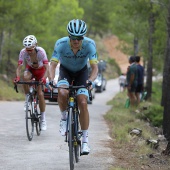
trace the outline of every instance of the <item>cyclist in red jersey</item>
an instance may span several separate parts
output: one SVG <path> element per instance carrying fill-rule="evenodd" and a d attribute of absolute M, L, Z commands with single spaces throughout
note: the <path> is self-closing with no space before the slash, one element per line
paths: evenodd
<path fill-rule="evenodd" d="M 33 78 L 35 78 L 36 81 L 40 81 L 44 84 L 46 83 L 46 79 L 48 74 L 49 65 L 48 64 L 48 59 L 45 50 L 41 47 L 37 46 L 37 40 L 35 36 L 33 35 L 29 35 L 24 38 L 23 43 L 24 48 L 20 51 L 18 63 L 18 66 L 16 70 L 16 78 L 14 79 L 14 83 L 20 81 L 20 76 L 23 64 L 24 64 L 24 59 L 26 62 L 26 68 L 24 72 L 23 79 L 23 81 L 28 81 L 32 79 Z M 41 130 L 46 130 L 47 128 L 45 116 L 45 105 L 44 94 L 43 94 L 41 86 L 38 86 L 38 92 L 39 104 L 41 115 Z M 23 85 L 24 91 L 26 96 L 29 92 L 29 86 L 27 85 Z M 24 110 L 26 110 L 26 103 L 24 106 Z"/>

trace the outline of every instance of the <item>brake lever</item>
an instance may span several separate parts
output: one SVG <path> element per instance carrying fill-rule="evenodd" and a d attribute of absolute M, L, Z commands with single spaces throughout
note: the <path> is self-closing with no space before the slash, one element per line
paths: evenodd
<path fill-rule="evenodd" d="M 92 84 L 92 82 L 90 81 L 86 84 L 88 84 L 88 90 L 89 96 L 89 100 L 92 101 L 92 94 L 90 88 L 90 87 Z"/>
<path fill-rule="evenodd" d="M 92 101 L 92 95 L 91 90 L 88 90 L 89 96 L 89 100 Z"/>
<path fill-rule="evenodd" d="M 14 89 L 18 94 L 18 90 L 17 85 L 15 82 Z"/>

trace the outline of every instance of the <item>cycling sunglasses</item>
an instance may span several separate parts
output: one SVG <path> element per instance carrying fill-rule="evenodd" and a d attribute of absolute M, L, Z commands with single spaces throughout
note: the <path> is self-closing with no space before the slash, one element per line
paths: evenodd
<path fill-rule="evenodd" d="M 70 36 L 68 37 L 72 40 L 78 40 L 79 41 L 84 39 L 84 37 L 80 36 Z"/>

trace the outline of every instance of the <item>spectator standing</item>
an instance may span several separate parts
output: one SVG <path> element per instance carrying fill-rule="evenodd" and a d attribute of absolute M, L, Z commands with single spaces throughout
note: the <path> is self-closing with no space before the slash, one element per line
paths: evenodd
<path fill-rule="evenodd" d="M 136 95 L 135 95 L 137 84 L 137 65 L 135 63 L 135 56 L 130 56 L 129 61 L 130 66 L 128 67 L 127 72 L 126 81 L 127 79 L 127 86 L 128 94 L 127 94 L 130 100 L 130 105 L 132 106 L 136 106 L 137 102 Z"/>
<path fill-rule="evenodd" d="M 119 77 L 119 80 L 120 92 L 125 90 L 126 80 L 126 78 L 125 74 L 122 73 Z"/>
<path fill-rule="evenodd" d="M 137 99 L 137 103 L 139 106 L 140 100 L 141 96 L 140 98 L 142 91 L 143 93 L 143 89 L 144 85 L 143 86 L 144 82 L 144 68 L 140 63 L 140 56 L 136 56 L 135 58 L 137 67 L 138 78 L 137 79 L 137 86 L 135 94 Z"/>

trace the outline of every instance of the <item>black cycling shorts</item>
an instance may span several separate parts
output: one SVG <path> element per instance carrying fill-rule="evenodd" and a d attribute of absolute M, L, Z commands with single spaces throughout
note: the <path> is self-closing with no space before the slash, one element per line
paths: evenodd
<path fill-rule="evenodd" d="M 73 79 L 74 81 L 74 85 L 81 86 L 79 85 L 84 85 L 85 87 L 86 83 L 87 79 L 88 81 L 88 70 L 87 66 L 86 66 L 79 71 L 75 73 L 72 72 L 67 69 L 62 65 L 60 65 L 59 76 L 58 81 L 61 80 L 66 80 L 70 83 L 68 84 L 72 84 Z"/>

